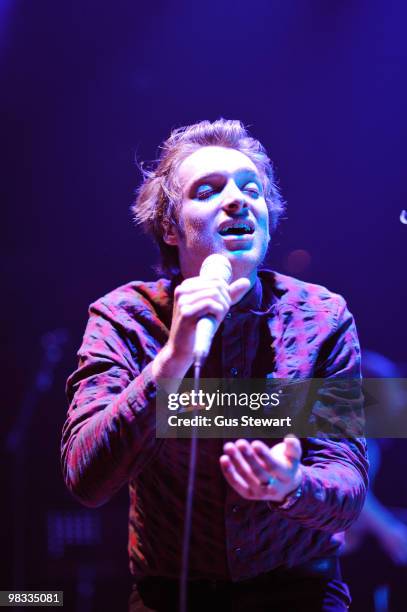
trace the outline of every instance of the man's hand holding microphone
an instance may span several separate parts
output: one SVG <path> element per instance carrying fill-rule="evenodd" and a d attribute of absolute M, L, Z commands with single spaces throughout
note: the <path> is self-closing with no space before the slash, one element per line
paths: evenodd
<path fill-rule="evenodd" d="M 168 341 L 153 362 L 153 373 L 156 379 L 160 378 L 171 379 L 182 379 L 195 360 L 194 352 L 196 340 L 201 348 L 206 343 L 209 350 L 213 336 L 228 312 L 231 306 L 240 301 L 250 287 L 250 281 L 246 278 L 241 278 L 229 284 L 232 273 L 231 265 L 227 258 L 221 255 L 214 254 L 206 258 L 202 264 L 199 276 L 186 279 L 175 289 L 172 322 Z M 199 333 L 199 327 L 205 327 L 202 335 L 206 337 L 201 341 L 196 337 Z"/>

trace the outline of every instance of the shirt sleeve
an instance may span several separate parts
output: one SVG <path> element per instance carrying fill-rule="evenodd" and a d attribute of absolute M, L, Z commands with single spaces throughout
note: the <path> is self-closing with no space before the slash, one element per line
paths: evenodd
<path fill-rule="evenodd" d="M 324 421 L 329 420 L 331 426 L 334 419 L 338 433 L 335 437 L 323 436 L 310 437 L 303 441 L 303 451 L 302 467 L 303 471 L 302 494 L 296 503 L 287 510 L 277 510 L 287 517 L 300 521 L 304 526 L 334 533 L 345 530 L 355 521 L 363 507 L 368 485 L 368 467 L 366 442 L 364 438 L 346 433 L 352 430 L 352 418 L 357 426 L 363 419 L 363 399 L 360 382 L 360 348 L 354 321 L 342 297 L 337 296 L 338 302 L 333 330 L 321 348 L 316 377 L 327 379 L 327 384 L 319 384 L 311 416 L 317 431 L 324 431 Z M 341 425 L 345 433 L 340 437 Z"/>
<path fill-rule="evenodd" d="M 76 498 L 87 506 L 96 507 L 106 502 L 158 452 L 162 442 L 155 437 L 155 407 L 156 385 L 152 375 L 151 362 L 141 367 L 143 361 L 141 344 L 137 345 L 137 333 L 134 334 L 134 342 L 130 341 L 107 307 L 101 301 L 90 307 L 90 316 L 78 356 L 80 365 L 67 381 L 67 393 L 70 404 L 62 434 L 61 453 L 63 474 L 67 487 Z M 138 335 L 143 336 L 141 324 Z"/>

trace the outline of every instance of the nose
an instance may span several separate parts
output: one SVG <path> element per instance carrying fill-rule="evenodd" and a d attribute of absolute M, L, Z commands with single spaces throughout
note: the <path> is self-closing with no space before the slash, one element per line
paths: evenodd
<path fill-rule="evenodd" d="M 222 206 L 225 211 L 229 213 L 235 214 L 239 214 L 249 207 L 244 194 L 233 181 L 231 181 L 227 186 L 225 190 L 224 195 L 222 202 Z"/>

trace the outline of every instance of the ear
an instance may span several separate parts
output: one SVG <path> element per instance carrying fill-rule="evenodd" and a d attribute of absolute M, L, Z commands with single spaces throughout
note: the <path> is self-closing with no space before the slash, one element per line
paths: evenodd
<path fill-rule="evenodd" d="M 176 227 L 173 223 L 169 223 L 167 227 L 164 228 L 164 230 L 163 239 L 165 243 L 171 246 L 178 246 L 178 233 Z"/>

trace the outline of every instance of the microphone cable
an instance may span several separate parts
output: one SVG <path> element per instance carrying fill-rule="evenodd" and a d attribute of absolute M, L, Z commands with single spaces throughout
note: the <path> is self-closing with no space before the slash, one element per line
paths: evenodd
<path fill-rule="evenodd" d="M 198 446 L 197 430 L 199 425 L 192 426 L 191 435 L 187 491 L 183 540 L 180 583 L 180 612 L 187 612 L 187 591 L 189 556 L 192 522 L 192 515 L 196 469 Z M 215 331 L 216 322 L 213 316 L 201 317 L 197 324 L 194 349 L 194 392 L 199 393 L 201 366 L 208 354 Z M 222 279 L 229 284 L 232 278 L 232 268 L 228 259 L 223 255 L 213 253 L 203 261 L 200 271 L 200 277 L 208 279 Z"/>
<path fill-rule="evenodd" d="M 188 572 L 190 543 L 192 522 L 192 514 L 194 494 L 197 456 L 198 445 L 197 430 L 198 425 L 191 427 L 190 453 L 189 458 L 188 479 L 185 516 L 183 537 L 182 556 L 180 583 L 180 612 L 187 612 L 187 594 Z M 197 394 L 199 392 L 201 364 L 197 359 L 194 365 L 194 389 Z"/>

